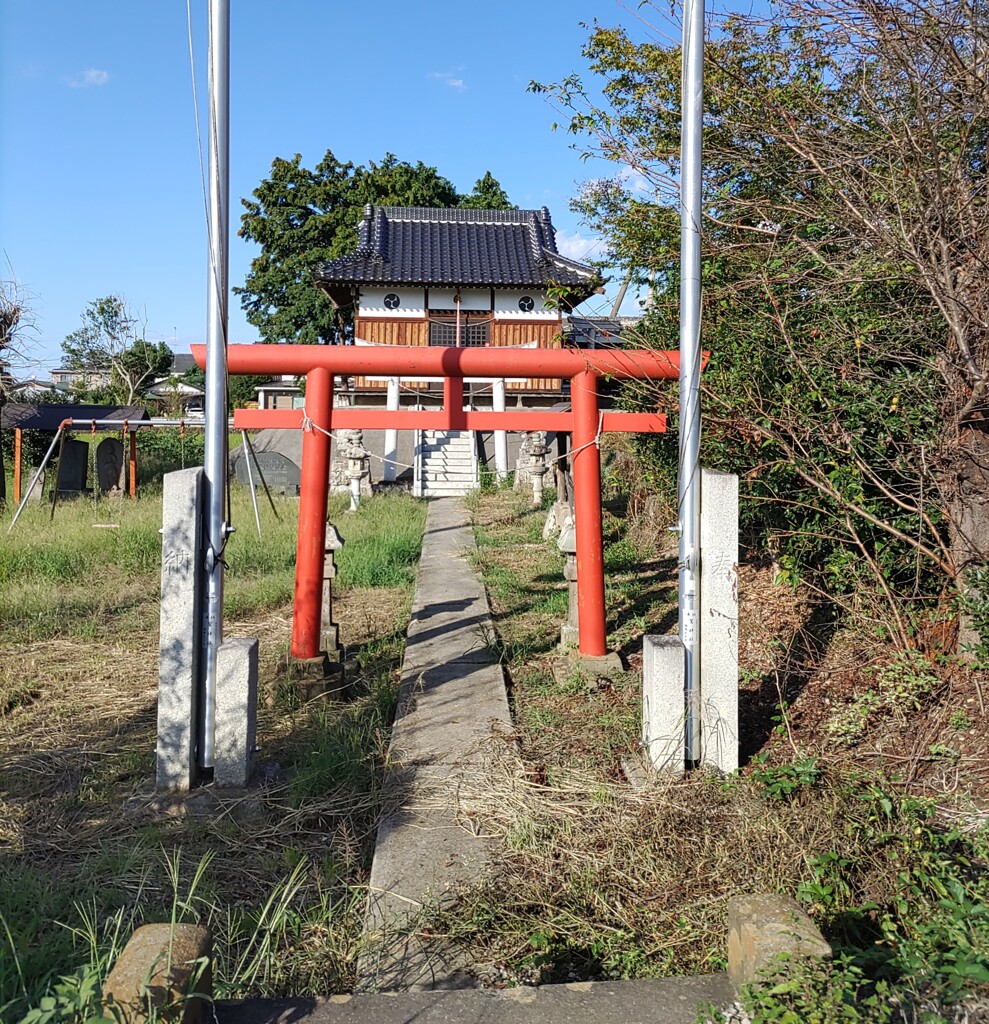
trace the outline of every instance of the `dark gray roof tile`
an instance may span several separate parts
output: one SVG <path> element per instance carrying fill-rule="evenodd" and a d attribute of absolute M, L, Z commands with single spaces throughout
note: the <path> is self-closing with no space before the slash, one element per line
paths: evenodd
<path fill-rule="evenodd" d="M 580 301 L 602 284 L 598 271 L 558 254 L 554 231 L 548 210 L 488 210 L 366 206 L 360 225 L 358 247 L 354 252 L 316 265 L 315 282 L 339 301 L 345 298 L 351 285 L 381 285 L 402 284 L 542 288 L 552 285 L 570 286 L 573 301 Z"/>

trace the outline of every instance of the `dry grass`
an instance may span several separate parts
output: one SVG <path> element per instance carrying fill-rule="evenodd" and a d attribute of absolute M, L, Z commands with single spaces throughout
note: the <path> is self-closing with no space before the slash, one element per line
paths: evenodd
<path fill-rule="evenodd" d="M 350 988 L 361 932 L 363 894 L 381 801 L 378 783 L 384 761 L 411 594 L 409 573 L 403 586 L 347 586 L 344 567 L 334 592 L 334 615 L 356 667 L 354 700 L 343 704 L 291 701 L 260 709 L 258 730 L 263 785 L 248 797 L 219 796 L 210 815 L 163 815 L 147 797 L 154 770 L 157 689 L 158 561 L 146 552 L 159 550 L 160 498 L 119 505 L 120 530 L 93 530 L 108 511 L 85 501 L 61 505 L 50 528 L 46 510 L 36 510 L 13 530 L 0 554 L 3 656 L 0 660 L 0 914 L 11 931 L 24 983 L 17 977 L 6 938 L 0 939 L 0 1019 L 17 1018 L 50 976 L 70 971 L 85 955 L 68 929 L 81 921 L 79 906 L 89 906 L 96 921 L 111 922 L 123 914 L 129 924 L 169 919 L 176 891 L 188 886 L 204 856 L 210 859 L 190 914 L 212 922 L 218 951 L 214 969 L 220 992 L 326 994 Z M 227 634 L 260 637 L 262 684 L 274 681 L 291 635 L 291 607 L 276 598 L 292 585 L 296 502 L 280 501 L 281 523 L 263 509 L 265 538 L 258 544 L 244 496 L 235 491 L 240 528 L 228 547 Z M 352 518 L 335 514 L 342 533 L 366 553 L 370 537 L 398 516 L 403 522 L 403 558 L 418 523 L 420 534 L 425 510 L 399 496 Z M 263 925 L 272 945 L 252 971 L 241 962 L 257 937 L 264 898 L 289 891 L 292 897 L 276 922 Z M 402 576 L 396 562 L 381 576 Z M 174 884 L 165 868 L 177 863 Z"/>
<path fill-rule="evenodd" d="M 727 901 L 732 895 L 757 891 L 793 893 L 810 874 L 808 865 L 814 855 L 840 846 L 849 849 L 849 836 L 860 830 L 873 809 L 850 794 L 843 778 L 824 775 L 795 802 L 769 799 L 764 788 L 744 780 L 721 780 L 699 774 L 683 779 L 656 776 L 645 789 L 603 782 L 596 772 L 557 769 L 551 784 L 535 780 L 525 764 L 503 754 L 503 747 L 493 747 L 482 771 L 488 809 L 483 821 L 464 824 L 500 836 L 505 851 L 495 879 L 461 892 L 458 909 L 436 918 L 432 925 L 467 946 L 475 964 L 498 964 L 506 978 L 524 981 L 563 981 L 589 977 L 660 976 L 723 970 Z"/>
<path fill-rule="evenodd" d="M 875 758 L 822 742 L 822 732 L 801 729 L 801 710 L 822 674 L 842 664 L 901 666 L 882 682 L 888 724 L 926 744 L 941 729 L 941 691 L 925 683 L 923 666 L 866 642 L 773 580 L 772 568 L 746 564 L 740 572 L 743 753 L 769 755 L 728 780 L 702 775 L 656 780 L 636 791 L 624 780 L 623 762 L 639 757 L 640 677 L 636 671 L 610 681 L 552 675 L 556 638 L 566 607 L 547 606 L 563 562 L 539 537 L 544 517 L 519 495 L 499 491 L 481 496 L 473 506 L 479 556 L 499 631 L 498 644 L 510 678 L 520 763 L 493 753 L 485 775 L 489 811 L 465 826 L 499 835 L 505 852 L 496 877 L 460 892 L 460 906 L 427 922 L 427 929 L 465 944 L 480 976 L 497 984 L 704 972 L 724 966 L 726 901 L 734 894 L 764 891 L 798 894 L 833 939 L 855 950 L 865 964 L 885 962 L 919 990 L 947 983 L 955 954 L 986 964 L 979 938 L 966 930 L 972 907 L 984 900 L 986 849 L 978 811 L 952 815 L 913 798 L 893 756 Z M 667 632 L 674 623 L 675 562 L 647 549 L 643 527 L 615 504 L 604 519 L 610 644 L 634 653 L 644 632 Z M 968 716 L 953 715 L 956 733 L 974 725 L 970 702 Z M 915 750 L 906 751 L 906 767 L 917 763 Z"/>

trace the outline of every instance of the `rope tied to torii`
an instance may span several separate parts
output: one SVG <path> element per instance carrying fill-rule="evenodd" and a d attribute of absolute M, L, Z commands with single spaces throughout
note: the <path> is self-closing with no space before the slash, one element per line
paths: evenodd
<path fill-rule="evenodd" d="M 592 439 L 576 448 L 572 448 L 561 455 L 547 460 L 551 464 L 555 462 L 567 459 L 588 448 L 596 445 L 600 450 L 600 443 L 603 432 L 604 412 L 599 412 L 597 431 Z M 317 431 L 333 440 L 332 432 L 316 423 L 308 414 L 307 410 L 303 406 L 301 426 L 302 431 L 310 433 Z M 414 466 L 397 460 L 379 456 L 372 452 L 363 449 L 368 456 L 377 459 L 383 463 L 399 466 L 409 469 L 414 469 Z"/>

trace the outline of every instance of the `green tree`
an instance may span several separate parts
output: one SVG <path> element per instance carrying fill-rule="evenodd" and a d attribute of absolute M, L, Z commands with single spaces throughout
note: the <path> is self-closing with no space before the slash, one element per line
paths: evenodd
<path fill-rule="evenodd" d="M 274 159 L 270 176 L 255 189 L 252 199 L 242 201 L 246 211 L 241 218 L 240 236 L 259 245 L 261 251 L 253 261 L 243 287 L 233 289 L 240 296 L 247 318 L 266 342 L 333 343 L 344 339 L 350 322 L 349 314 L 335 309 L 329 299 L 312 285 L 315 264 L 353 250 L 357 243 L 357 227 L 365 204 L 435 207 L 456 206 L 459 198 L 454 186 L 430 166 L 406 163 L 387 153 L 383 161 L 362 166 L 340 162 L 329 150 L 312 171 L 302 165 L 299 153 L 290 160 Z"/>
<path fill-rule="evenodd" d="M 476 181 L 471 193 L 461 198 L 459 205 L 464 208 L 506 210 L 515 208 L 499 182 L 490 171 L 486 171 L 484 175 Z"/>
<path fill-rule="evenodd" d="M 66 367 L 79 372 L 79 378 L 74 387 L 75 395 L 85 401 L 130 404 L 167 371 L 173 361 L 173 353 L 166 343 L 146 340 L 144 326 L 129 310 L 121 296 L 110 295 L 88 303 L 82 315 L 82 326 L 67 336 L 62 343 Z"/>
<path fill-rule="evenodd" d="M 747 493 L 747 526 L 778 552 L 784 565 L 832 594 L 876 595 L 904 638 L 917 600 L 964 581 L 966 569 L 989 557 L 989 447 L 985 426 L 989 321 L 986 145 L 989 138 L 989 26 L 982 1 L 915 0 L 782 0 L 768 19 L 729 17 L 706 45 L 704 158 L 704 344 L 713 354 L 704 382 L 704 461 L 740 473 Z M 680 53 L 677 46 L 634 42 L 625 30 L 595 25 L 584 51 L 598 79 L 603 102 L 576 75 L 552 86 L 539 85 L 566 114 L 565 128 L 586 140 L 588 150 L 633 171 L 587 185 L 574 204 L 608 238 L 614 261 L 654 282 L 653 305 L 643 331 L 653 344 L 676 348 L 679 241 L 678 214 Z M 660 463 L 674 465 L 673 438 L 660 442 Z"/>

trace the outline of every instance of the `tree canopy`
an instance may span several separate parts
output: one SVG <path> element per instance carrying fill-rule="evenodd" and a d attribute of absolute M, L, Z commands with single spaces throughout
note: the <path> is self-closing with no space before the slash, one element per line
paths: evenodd
<path fill-rule="evenodd" d="M 357 243 L 357 228 L 363 207 L 368 204 L 431 207 L 456 207 L 462 200 L 453 184 L 432 167 L 400 161 L 392 154 L 363 166 L 340 162 L 330 150 L 312 170 L 303 166 L 300 153 L 290 160 L 274 159 L 270 174 L 245 201 L 239 234 L 260 247 L 242 287 L 233 289 L 240 296 L 247 318 L 266 342 L 333 343 L 345 339 L 349 321 L 311 282 L 315 264 L 353 250 Z M 509 199 L 489 171 L 466 199 L 483 197 L 507 206 Z"/>
<path fill-rule="evenodd" d="M 78 397 L 91 401 L 130 404 L 168 370 L 173 361 L 173 352 L 166 343 L 147 341 L 142 324 L 130 311 L 121 296 L 109 295 L 88 303 L 81 316 L 82 326 L 67 336 L 62 343 L 66 368 L 79 371 L 80 377 L 74 388 Z"/>
<path fill-rule="evenodd" d="M 748 494 L 747 525 L 779 552 L 784 565 L 834 594 L 852 591 L 868 575 L 904 635 L 906 606 L 989 556 L 989 535 L 979 535 L 971 510 L 989 497 L 989 463 L 984 433 L 989 327 L 986 147 L 989 136 L 989 26 L 982 1 L 782 0 L 767 19 L 733 16 L 717 26 L 706 46 L 704 157 L 704 344 L 713 354 L 704 382 L 704 461 L 740 473 Z M 594 25 L 584 50 L 605 100 L 575 76 L 553 85 L 533 85 L 565 111 L 565 128 L 584 140 L 588 151 L 627 170 L 586 186 L 574 204 L 608 240 L 613 261 L 655 281 L 654 306 L 644 330 L 657 345 L 677 347 L 680 47 L 656 42 L 637 43 L 622 29 Z M 675 457 L 667 440 L 665 465 Z"/>
<path fill-rule="evenodd" d="M 476 181 L 472 192 L 462 197 L 459 205 L 464 208 L 501 210 L 505 210 L 513 208 L 508 196 L 498 181 L 493 176 L 490 171 L 486 171 L 484 175 Z"/>

